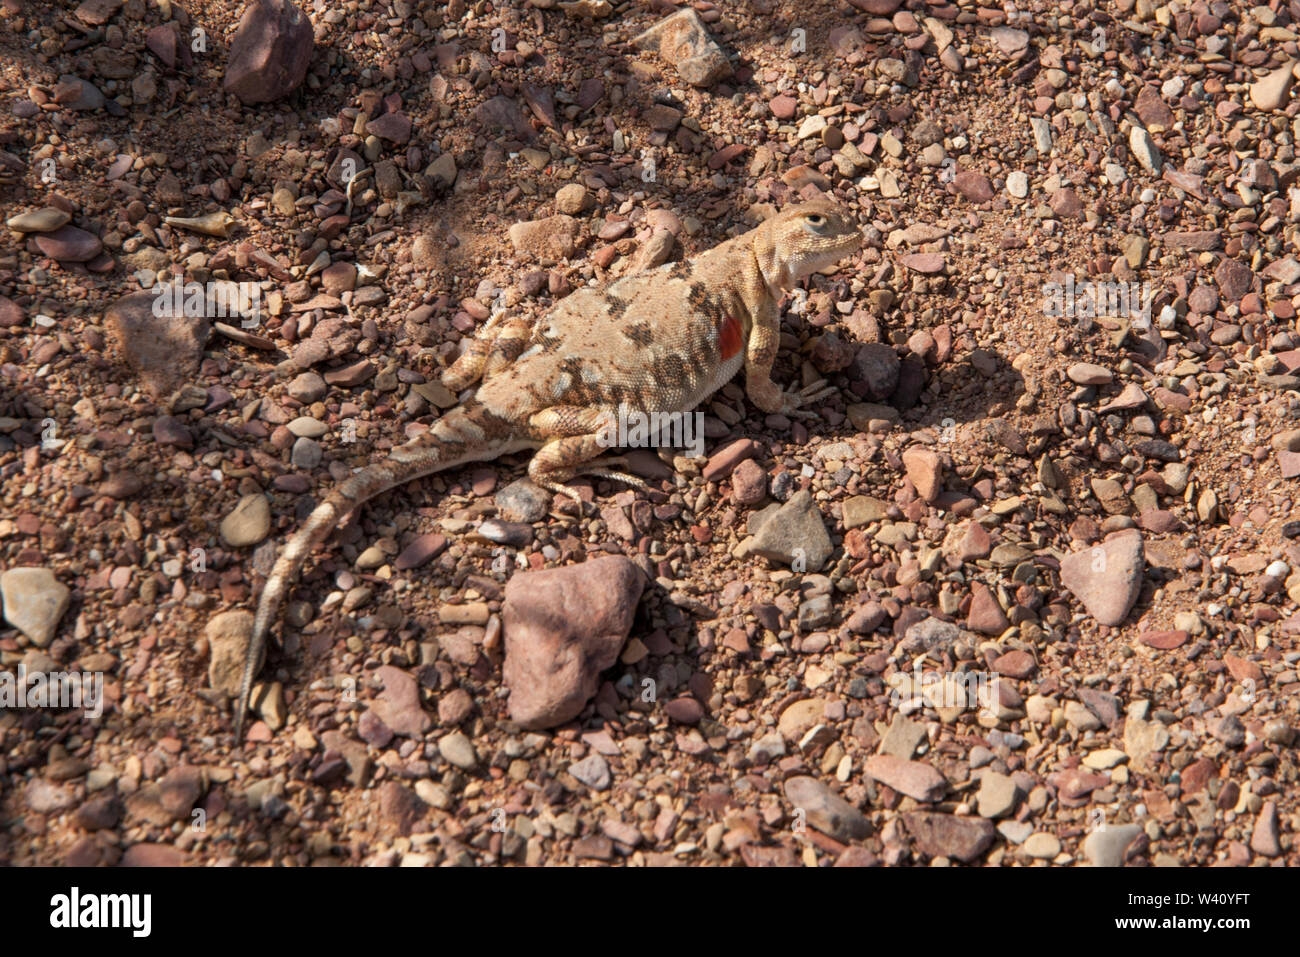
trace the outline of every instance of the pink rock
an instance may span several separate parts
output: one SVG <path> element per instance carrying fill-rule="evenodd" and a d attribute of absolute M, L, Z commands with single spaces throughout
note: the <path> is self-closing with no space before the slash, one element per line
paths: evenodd
<path fill-rule="evenodd" d="M 740 462 L 753 457 L 759 450 L 758 444 L 750 439 L 740 439 L 726 446 L 711 456 L 703 471 L 703 477 L 706 482 L 717 481 L 730 475 Z"/>
<path fill-rule="evenodd" d="M 189 857 L 185 852 L 164 844 L 142 843 L 126 848 L 119 865 L 126 867 L 179 867 L 187 863 Z"/>
<path fill-rule="evenodd" d="M 974 582 L 972 586 L 972 599 L 966 626 L 973 631 L 989 635 L 999 635 L 1009 627 L 1009 621 L 990 588 L 982 582 Z"/>
<path fill-rule="evenodd" d="M 691 725 L 697 724 L 704 715 L 703 707 L 695 698 L 687 696 L 672 700 L 665 705 L 665 711 L 670 719 L 679 723 Z"/>
<path fill-rule="evenodd" d="M 797 100 L 793 97 L 786 95 L 779 95 L 770 101 L 769 106 L 774 116 L 781 120 L 786 120 L 790 119 L 794 116 L 797 109 Z"/>
<path fill-rule="evenodd" d="M 504 683 L 510 689 L 509 710 L 512 719 L 526 729 L 553 727 L 575 718 L 597 691 L 600 673 L 614 664 L 628 635 L 645 581 L 642 572 L 624 556 L 606 556 L 568 567 L 516 574 L 507 585 L 502 615 L 505 635 Z"/>
<path fill-rule="evenodd" d="M 767 475 L 763 468 L 751 459 L 746 459 L 739 464 L 732 474 L 732 500 L 741 505 L 753 505 L 763 500 L 767 493 Z"/>
<path fill-rule="evenodd" d="M 271 102 L 287 95 L 299 87 L 305 78 L 314 46 L 314 33 L 310 20 L 290 0 L 255 0 L 246 9 L 231 44 L 224 88 L 246 104 Z"/>
<path fill-rule="evenodd" d="M 1184 645 L 1189 638 L 1189 633 L 1184 630 L 1171 630 L 1167 631 L 1150 631 L 1142 633 L 1139 638 L 1141 642 L 1149 647 L 1159 650 L 1173 650 Z"/>
<path fill-rule="evenodd" d="M 385 665 L 376 670 L 376 675 L 384 683 L 384 691 L 372 704 L 372 709 L 382 722 L 396 734 L 406 736 L 420 736 L 432 726 L 432 718 L 423 709 L 420 702 L 418 684 L 412 675 L 393 666 Z"/>
<path fill-rule="evenodd" d="M 942 272 L 947 264 L 943 253 L 918 253 L 902 257 L 902 264 L 907 268 L 926 275 L 938 274 Z"/>
<path fill-rule="evenodd" d="M 1060 574 L 1062 584 L 1083 603 L 1089 614 L 1101 624 L 1111 626 L 1119 625 L 1127 616 L 1137 599 L 1143 579 L 1144 559 L 1142 537 L 1135 529 L 1113 536 L 1093 547 L 1071 554 L 1061 561 Z"/>
<path fill-rule="evenodd" d="M 1073 188 L 1063 188 L 1055 191 L 1050 198 L 1050 207 L 1057 216 L 1064 218 L 1082 218 L 1084 214 L 1083 202 Z"/>
<path fill-rule="evenodd" d="M 945 857 L 965 862 L 973 861 L 987 850 L 994 840 L 995 832 L 993 824 L 981 818 L 963 817 L 931 812 L 912 812 L 903 816 L 904 826 L 919 850 L 932 857 Z"/>
<path fill-rule="evenodd" d="M 366 127 L 366 132 L 394 143 L 402 144 L 409 142 L 412 126 L 411 118 L 402 112 L 394 112 L 385 114 L 369 122 Z"/>
<path fill-rule="evenodd" d="M 934 501 L 942 490 L 942 463 L 937 453 L 924 447 L 914 446 L 905 451 L 902 458 L 908 477 L 912 482 L 921 498 L 928 503 Z"/>
<path fill-rule="evenodd" d="M 980 173 L 968 170 L 956 174 L 953 182 L 957 190 L 970 201 L 976 203 L 982 203 L 990 201 L 994 194 L 992 186 L 987 177 Z"/>
<path fill-rule="evenodd" d="M 944 775 L 925 762 L 912 761 L 886 754 L 878 754 L 868 758 L 863 769 L 867 775 L 898 792 L 921 802 L 936 801 L 946 793 L 948 785 Z"/>

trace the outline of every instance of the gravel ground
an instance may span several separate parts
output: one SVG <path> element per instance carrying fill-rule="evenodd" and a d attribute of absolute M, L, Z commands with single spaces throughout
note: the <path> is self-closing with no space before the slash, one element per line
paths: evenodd
<path fill-rule="evenodd" d="M 310 29 L 289 19 L 241 28 L 239 3 L 0 0 L 0 438 L 0 666 L 105 675 L 103 716 L 44 707 L 0 709 L 0 858 L 8 863 L 809 865 L 1294 865 L 1300 563 L 1294 482 L 1300 471 L 1296 115 L 1300 3 L 1021 2 L 692 3 L 698 25 L 681 49 L 637 37 L 675 11 L 667 3 L 304 2 Z M 535 317 L 570 290 L 707 248 L 795 199 L 829 192 L 859 215 L 869 239 L 862 252 L 787 301 L 778 382 L 836 386 L 807 421 L 760 414 L 731 383 L 705 409 L 705 458 L 634 452 L 650 491 L 579 481 L 590 515 L 521 484 L 522 458 L 433 477 L 390 493 L 363 510 L 317 555 L 286 613 L 246 743 L 234 742 L 228 703 L 251 608 L 279 544 L 334 482 L 430 425 L 453 401 L 438 373 L 493 310 Z M 557 727 L 524 728 L 510 709 L 552 679 L 511 670 L 510 644 L 564 595 L 582 594 L 623 622 L 606 662 L 587 665 L 594 698 Z M 154 282 L 177 275 L 197 285 L 243 282 L 261 304 L 256 318 L 153 314 Z"/>

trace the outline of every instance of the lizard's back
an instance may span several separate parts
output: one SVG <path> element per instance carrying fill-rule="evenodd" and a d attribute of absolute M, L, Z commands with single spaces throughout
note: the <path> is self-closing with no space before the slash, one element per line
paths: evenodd
<path fill-rule="evenodd" d="M 519 413 L 557 406 L 570 406 L 614 412 L 621 409 L 648 413 L 691 409 L 736 374 L 743 363 L 743 347 L 750 319 L 741 297 L 727 284 L 701 281 L 701 271 L 744 278 L 744 249 L 726 244 L 692 261 L 678 262 L 624 277 L 604 287 L 587 287 L 570 294 L 537 320 L 527 348 L 509 368 L 483 381 L 475 398 L 486 404 Z"/>

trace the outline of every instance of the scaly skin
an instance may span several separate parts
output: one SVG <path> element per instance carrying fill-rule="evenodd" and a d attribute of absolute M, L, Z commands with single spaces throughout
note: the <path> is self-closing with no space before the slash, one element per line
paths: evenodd
<path fill-rule="evenodd" d="M 843 259 L 861 247 L 862 235 L 843 209 L 823 199 L 785 209 L 753 230 L 688 260 L 622 278 L 600 289 L 584 288 L 563 299 L 531 326 L 520 321 L 490 321 L 443 377 L 454 393 L 480 383 L 473 395 L 445 414 L 430 430 L 344 481 L 327 496 L 283 549 L 260 596 L 235 713 L 235 739 L 240 740 L 254 676 L 261 666 L 266 637 L 283 600 L 309 554 L 347 514 L 388 489 L 432 473 L 530 448 L 537 450 L 527 469 L 532 481 L 556 493 L 577 497 L 563 483 L 580 474 L 593 474 L 643 486 L 637 478 L 592 463 L 605 449 L 603 430 L 612 414 L 688 412 L 745 368 L 747 397 L 762 411 L 793 413 L 826 393 L 819 382 L 798 393 L 785 393 L 770 377 L 779 345 L 780 296 L 806 277 Z"/>

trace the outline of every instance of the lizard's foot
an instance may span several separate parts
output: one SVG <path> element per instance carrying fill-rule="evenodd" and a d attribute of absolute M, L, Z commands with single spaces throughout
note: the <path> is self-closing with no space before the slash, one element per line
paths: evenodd
<path fill-rule="evenodd" d="M 826 380 L 822 379 L 814 382 L 796 392 L 784 394 L 785 404 L 782 411 L 785 416 L 807 420 L 814 420 L 820 417 L 806 406 L 839 392 L 836 388 L 827 386 Z"/>
<path fill-rule="evenodd" d="M 578 474 L 600 477 L 620 482 L 634 488 L 645 489 L 649 488 L 648 484 L 640 478 L 623 471 L 609 467 L 619 465 L 627 466 L 627 460 L 625 456 L 610 456 L 599 459 L 577 469 Z"/>
<path fill-rule="evenodd" d="M 594 510 L 594 505 L 590 505 L 583 500 L 578 492 L 570 487 L 559 482 L 543 481 L 533 478 L 534 483 L 558 496 L 568 498 L 575 502 L 580 516 L 588 514 L 588 509 Z"/>

